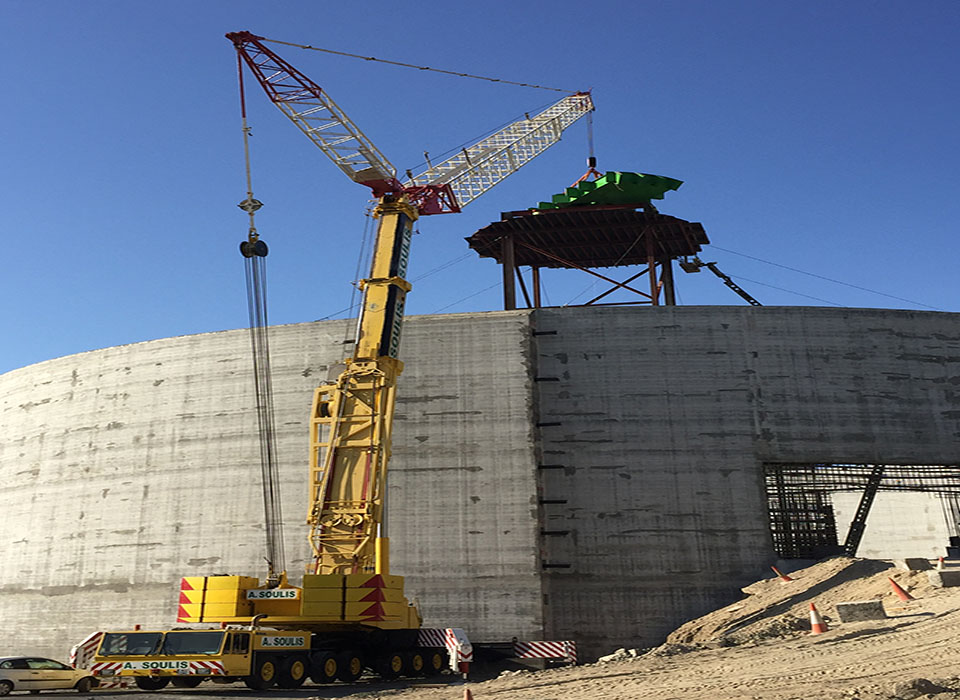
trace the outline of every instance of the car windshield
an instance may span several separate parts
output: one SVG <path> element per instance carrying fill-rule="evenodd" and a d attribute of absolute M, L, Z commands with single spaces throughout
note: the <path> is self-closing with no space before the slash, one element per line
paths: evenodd
<path fill-rule="evenodd" d="M 217 631 L 186 631 L 178 632 L 174 631 L 166 634 L 160 653 L 166 655 L 211 655 L 219 653 L 225 632 Z"/>
<path fill-rule="evenodd" d="M 116 656 L 147 655 L 155 653 L 159 647 L 162 635 L 158 632 L 122 632 L 120 633 L 106 633 L 100 646 L 99 655 L 104 656 Z"/>

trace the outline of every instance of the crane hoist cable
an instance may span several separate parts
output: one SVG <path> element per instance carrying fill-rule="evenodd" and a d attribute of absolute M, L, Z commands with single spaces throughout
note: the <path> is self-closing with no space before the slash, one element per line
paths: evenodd
<path fill-rule="evenodd" d="M 262 38 L 262 41 L 352 58 L 382 63 L 424 71 L 440 73 L 455 76 L 529 88 L 539 89 L 570 94 L 574 94 L 579 91 L 519 82 L 503 79 L 435 68 L 356 54 L 317 47 L 310 45 L 294 43 L 271 39 Z"/>
<path fill-rule="evenodd" d="M 266 265 L 267 245 L 260 238 L 255 225 L 255 213 L 264 205 L 253 196 L 249 142 L 250 129 L 247 122 L 242 66 L 238 56 L 238 69 L 247 192 L 246 199 L 237 205 L 249 216 L 248 236 L 240 245 L 240 251 L 244 258 L 255 397 L 257 412 L 266 541 L 266 558 L 268 566 L 268 585 L 275 586 L 280 584 L 286 570 L 283 535 L 283 525 L 276 448 L 275 414 L 270 363 Z"/>

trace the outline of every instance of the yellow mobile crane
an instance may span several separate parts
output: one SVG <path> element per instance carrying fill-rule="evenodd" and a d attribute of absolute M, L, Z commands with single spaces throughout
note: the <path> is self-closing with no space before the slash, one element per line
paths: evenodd
<path fill-rule="evenodd" d="M 515 122 L 435 166 L 400 183 L 393 167 L 322 89 L 263 44 L 265 40 L 246 31 L 226 34 L 236 48 L 240 69 L 245 63 L 272 101 L 351 179 L 370 188 L 379 200 L 374 212 L 378 225 L 370 275 L 360 283 L 363 295 L 355 348 L 339 378 L 315 389 L 310 419 L 309 539 L 314 557 L 299 587 L 291 584 L 277 554 L 268 554 L 269 571 L 265 583 L 247 576 L 201 576 L 182 579 L 178 622 L 222 624 L 222 630 L 121 631 L 105 633 L 92 667 L 100 675 L 133 676 L 142 689 L 158 689 L 169 683 L 191 687 L 207 677 L 220 681 L 243 680 L 252 688 L 298 687 L 309 675 L 315 682 L 354 681 L 366 667 L 386 678 L 439 671 L 447 661 L 455 668 L 457 660 L 445 654 L 468 641 L 457 629 L 423 630 L 418 609 L 405 597 L 402 577 L 390 575 L 388 539 L 384 527 L 387 465 L 389 461 L 397 379 L 404 367 L 398 356 L 405 297 L 411 286 L 405 279 L 413 225 L 419 216 L 455 212 L 557 142 L 566 128 L 594 108 L 589 92 L 569 94 L 540 113 Z M 251 237 L 241 249 L 248 258 L 267 254 L 251 223 Z M 241 207 L 252 213 L 259 205 L 250 193 Z"/>

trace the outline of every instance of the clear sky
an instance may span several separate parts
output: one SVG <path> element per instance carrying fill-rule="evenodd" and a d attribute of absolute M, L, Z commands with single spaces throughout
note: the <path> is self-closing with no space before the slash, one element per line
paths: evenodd
<path fill-rule="evenodd" d="M 0 280 L 4 312 L 0 372 L 76 352 L 164 337 L 242 327 L 247 323 L 240 241 L 246 236 L 245 216 L 236 206 L 245 193 L 235 54 L 224 32 L 246 29 L 266 37 L 388 59 L 594 93 L 596 151 L 600 168 L 670 175 L 686 183 L 660 203 L 660 211 L 703 223 L 712 242 L 701 257 L 713 261 L 767 305 L 834 305 L 959 311 L 955 240 L 960 210 L 960 3 L 953 0 L 911 2 L 724 0 L 597 2 L 501 0 L 437 3 L 193 0 L 0 0 L 7 64 L 0 114 L 0 195 L 5 265 Z M 256 221 L 269 246 L 270 322 L 291 323 L 347 315 L 364 226 L 368 191 L 346 179 L 253 85 L 249 91 L 255 195 L 266 204 Z M 423 150 L 441 154 L 558 98 L 555 93 L 456 78 L 274 45 L 276 50 L 321 85 L 401 170 L 421 163 Z M 555 147 L 458 214 L 421 218 L 412 253 L 410 315 L 500 309 L 499 267 L 470 253 L 463 238 L 510 210 L 526 208 L 562 189 L 584 173 L 588 146 L 584 119 Z M 710 273 L 678 274 L 679 296 L 684 304 L 743 304 Z M 575 303 L 597 289 L 582 272 L 546 276 L 550 304 Z"/>

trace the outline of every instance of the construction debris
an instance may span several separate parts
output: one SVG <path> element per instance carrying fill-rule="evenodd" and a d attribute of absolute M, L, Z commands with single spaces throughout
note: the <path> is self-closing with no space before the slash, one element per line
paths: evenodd
<path fill-rule="evenodd" d="M 960 586 L 960 569 L 954 570 L 948 570 L 935 570 L 927 572 L 927 576 L 930 583 L 933 587 L 940 588 L 953 587 Z"/>
<path fill-rule="evenodd" d="M 929 560 L 924 558 L 906 558 L 908 559 L 895 560 L 895 566 L 900 569 L 911 571 L 923 571 L 930 570 L 932 567 Z"/>
<path fill-rule="evenodd" d="M 854 601 L 835 604 L 838 616 L 841 622 L 855 622 L 871 620 L 883 619 L 887 618 L 887 614 L 884 608 L 881 600 L 870 600 L 866 601 Z"/>

